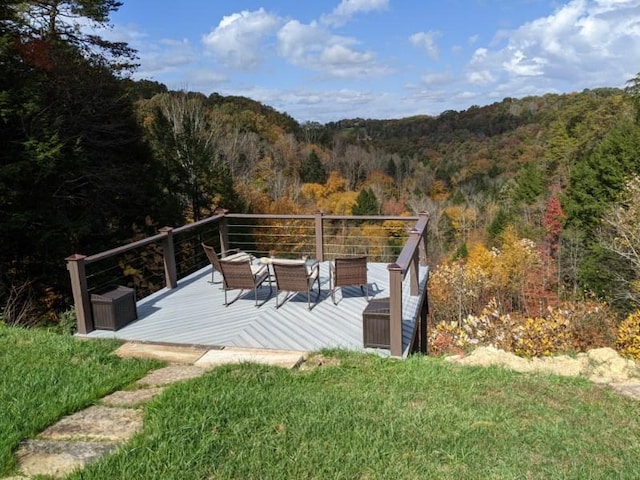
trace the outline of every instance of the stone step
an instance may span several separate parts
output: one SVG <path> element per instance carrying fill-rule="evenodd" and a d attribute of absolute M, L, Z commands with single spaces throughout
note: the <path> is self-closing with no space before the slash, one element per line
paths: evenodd
<path fill-rule="evenodd" d="M 194 365 L 205 368 L 210 368 L 226 364 L 234 364 L 248 362 L 266 364 L 291 369 L 299 367 L 306 357 L 306 353 L 298 351 L 255 349 L 228 347 L 221 350 L 210 350 L 194 363 Z"/>
<path fill-rule="evenodd" d="M 38 475 L 48 475 L 59 478 L 67 475 L 76 469 L 80 469 L 110 453 L 117 447 L 119 443 L 109 442 L 83 442 L 36 440 L 30 440 L 22 443 L 17 453 L 19 468 L 23 476 L 30 477 Z"/>

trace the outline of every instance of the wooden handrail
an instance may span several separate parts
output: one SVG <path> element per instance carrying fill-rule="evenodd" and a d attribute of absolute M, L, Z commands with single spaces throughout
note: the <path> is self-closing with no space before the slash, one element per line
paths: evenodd
<path fill-rule="evenodd" d="M 411 273 L 410 295 L 415 296 L 419 295 L 419 266 L 421 257 L 426 262 L 426 236 L 429 219 L 429 214 L 425 212 L 419 215 L 418 222 L 410 231 L 410 236 L 395 263 L 388 264 L 390 296 L 389 300 L 390 318 L 390 352 L 391 356 L 401 357 L 403 353 L 402 322 L 402 284 L 407 274 Z M 426 295 L 426 289 L 422 294 Z"/>

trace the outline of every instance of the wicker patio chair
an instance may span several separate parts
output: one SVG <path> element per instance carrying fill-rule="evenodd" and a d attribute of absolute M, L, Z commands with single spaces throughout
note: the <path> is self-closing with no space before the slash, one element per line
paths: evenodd
<path fill-rule="evenodd" d="M 274 260 L 271 262 L 274 273 L 276 282 L 276 309 L 281 306 L 278 295 L 280 291 L 293 292 L 303 292 L 307 293 L 308 309 L 312 310 L 311 301 L 311 294 L 314 283 L 317 283 L 318 292 L 316 296 L 316 304 L 320 294 L 320 286 L 319 263 L 316 261 L 309 266 L 305 260 Z M 288 294 L 284 299 L 282 303 L 286 301 Z"/>
<path fill-rule="evenodd" d="M 363 294 L 365 294 L 367 302 L 369 302 L 367 272 L 367 256 L 359 256 L 357 257 L 341 257 L 335 258 L 333 263 L 330 264 L 330 279 L 331 297 L 334 304 L 337 305 L 335 298 L 335 293 L 338 288 L 355 285 L 359 285 Z"/>
<path fill-rule="evenodd" d="M 228 250 L 221 255 L 218 254 L 212 246 L 202 243 L 202 246 L 212 266 L 212 274 L 211 283 L 216 283 L 214 280 L 215 271 L 222 272 L 219 263 L 221 258 L 228 260 L 246 260 L 247 258 L 253 262 L 253 256 L 246 252 L 235 249 Z"/>
<path fill-rule="evenodd" d="M 250 259 L 240 260 L 230 260 L 225 258 L 219 260 L 220 271 L 223 278 L 223 285 L 225 301 L 223 305 L 227 306 L 231 303 L 235 302 L 242 294 L 244 290 L 253 290 L 255 297 L 255 305 L 258 306 L 258 289 L 266 279 L 269 283 L 269 288 L 272 293 L 271 279 L 267 265 L 252 265 Z M 230 303 L 227 299 L 227 291 L 236 289 L 241 290 L 237 297 Z"/>

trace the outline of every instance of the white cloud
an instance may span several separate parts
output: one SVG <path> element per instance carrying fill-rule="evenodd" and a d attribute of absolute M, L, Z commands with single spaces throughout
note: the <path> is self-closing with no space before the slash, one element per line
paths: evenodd
<path fill-rule="evenodd" d="M 152 78 L 156 76 L 173 72 L 178 72 L 184 67 L 192 64 L 197 61 L 197 55 L 194 51 L 193 47 L 186 38 L 180 41 L 171 39 L 162 39 L 158 43 L 151 45 L 143 43 L 137 46 L 140 60 L 142 67 L 136 72 L 135 77 L 140 78 Z"/>
<path fill-rule="evenodd" d="M 474 85 L 495 85 L 491 94 L 500 95 L 503 91 L 508 96 L 524 96 L 557 89 L 564 91 L 574 91 L 601 86 L 623 85 L 627 79 L 634 75 L 640 63 L 640 0 L 571 0 L 549 15 L 527 23 L 514 30 L 499 32 L 496 36 L 504 47 L 497 48 L 478 48 L 474 53 L 467 67 L 467 80 Z"/>
<path fill-rule="evenodd" d="M 365 13 L 373 11 L 380 11 L 385 10 L 388 6 L 388 0 L 342 0 L 340 4 L 335 8 L 331 14 L 325 15 L 322 16 L 321 21 L 327 25 L 338 26 L 343 25 L 349 21 L 351 17 L 358 13 Z"/>
<path fill-rule="evenodd" d="M 417 47 L 422 49 L 426 52 L 428 56 L 434 59 L 438 59 L 439 53 L 438 48 L 435 41 L 442 33 L 435 31 L 430 31 L 428 32 L 419 32 L 411 35 L 409 39 L 412 44 Z"/>
<path fill-rule="evenodd" d="M 487 85 L 492 83 L 495 81 L 495 77 L 491 73 L 490 71 L 486 70 L 478 70 L 467 73 L 466 77 L 468 82 L 474 85 Z"/>
<path fill-rule="evenodd" d="M 206 49 L 214 55 L 219 62 L 236 68 L 246 69 L 256 67 L 263 59 L 264 47 L 263 43 L 269 36 L 273 35 L 282 23 L 282 19 L 267 12 L 262 8 L 255 11 L 244 11 L 223 17 L 216 28 L 209 33 L 203 36 L 202 41 Z"/>
<path fill-rule="evenodd" d="M 432 72 L 421 75 L 421 80 L 422 84 L 428 86 L 442 86 L 451 84 L 454 80 L 454 76 L 449 73 L 445 72 Z"/>
<path fill-rule="evenodd" d="M 389 70 L 376 62 L 373 52 L 364 52 L 350 48 L 357 43 L 354 39 L 332 34 L 316 22 L 308 24 L 303 24 L 296 20 L 290 20 L 278 31 L 278 53 L 291 64 L 321 73 L 328 76 L 344 78 L 358 78 L 366 76 L 376 76 L 386 74 Z"/>

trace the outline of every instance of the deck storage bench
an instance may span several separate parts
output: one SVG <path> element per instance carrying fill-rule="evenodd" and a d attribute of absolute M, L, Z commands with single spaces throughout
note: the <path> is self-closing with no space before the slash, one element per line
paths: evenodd
<path fill-rule="evenodd" d="M 365 348 L 390 348 L 390 316 L 389 297 L 371 300 L 363 312 L 363 342 Z"/>
<path fill-rule="evenodd" d="M 122 286 L 112 285 L 95 293 L 91 294 L 91 302 L 94 326 L 96 329 L 111 330 L 118 330 L 137 318 L 137 311 L 135 293 L 134 289 Z"/>

